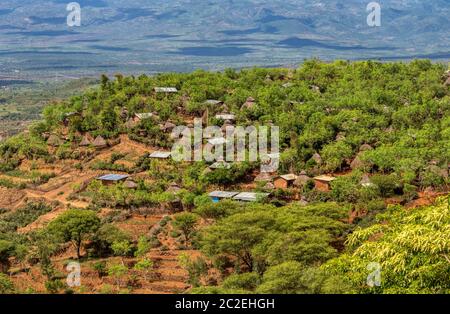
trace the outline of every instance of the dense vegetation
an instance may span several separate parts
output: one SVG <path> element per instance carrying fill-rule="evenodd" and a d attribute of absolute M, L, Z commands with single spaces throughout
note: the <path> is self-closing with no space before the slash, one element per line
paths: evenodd
<path fill-rule="evenodd" d="M 272 123 L 280 127 L 282 152 L 279 173 L 306 171 L 309 176 L 328 173 L 339 174 L 328 192 L 317 191 L 311 179 L 294 189 L 274 190 L 270 199 L 248 204 L 226 201 L 214 203 L 204 194 L 219 187 L 233 190 L 239 184 L 252 182 L 259 163 L 244 162 L 227 169 L 208 171 L 206 162 L 180 163 L 153 160 L 146 154 L 133 164 L 116 163 L 122 156 L 114 154 L 108 159 L 89 164 L 91 168 L 133 174 L 145 172 L 151 182 L 137 179 L 135 188 L 129 189 L 122 183 L 106 186 L 94 181 L 70 197 L 90 200 L 88 210 L 69 210 L 39 232 L 33 232 L 31 238 L 17 235 L 14 231 L 33 221 L 48 210 L 40 205 L 31 213 L 28 207 L 0 216 L 1 227 L 6 233 L 0 237 L 0 250 L 5 270 L 10 257 L 25 254 L 23 244 L 47 274 L 49 291 L 58 291 L 58 277 L 52 269 L 49 257 L 68 241 L 77 248 L 77 258 L 138 256 L 137 270 L 146 275 L 151 263 L 142 252 L 159 244 L 155 234 L 148 234 L 136 244 L 111 224 L 113 216 L 99 218 L 95 211 L 103 207 L 123 212 L 161 205 L 166 210 L 184 211 L 160 222 L 161 226 L 169 225 L 173 237 L 179 239 L 180 248 L 198 249 L 203 253 L 201 257 L 180 256 L 180 263 L 188 270 L 194 293 L 448 293 L 450 273 L 449 214 L 447 200 L 443 198 L 431 206 L 410 210 L 391 203 L 404 205 L 418 198 L 419 193 L 448 192 L 448 169 L 450 153 L 450 88 L 444 84 L 446 77 L 444 66 L 421 60 L 409 63 L 345 62 L 324 63 L 317 60 L 308 60 L 298 69 L 248 69 L 238 72 L 230 69 L 219 73 L 200 71 L 187 74 L 176 73 L 134 77 L 116 76 L 115 81 L 103 76 L 99 87 L 44 108 L 43 120 L 31 126 L 30 131 L 11 138 L 0 146 L 0 172 L 13 173 L 25 159 L 52 162 L 56 160 L 76 160 L 78 169 L 83 169 L 95 152 L 92 145 L 81 151 L 79 145 L 83 138 L 101 136 L 112 143 L 123 133 L 136 141 L 168 149 L 173 139 L 160 126 L 169 121 L 180 126 L 208 111 L 209 124 L 222 123 L 214 118 L 214 114 L 228 111 L 236 114 L 236 125 L 264 125 Z M 120 287 L 127 270 L 122 262 L 108 267 L 98 264 L 99 271 L 115 278 Z M 380 265 L 382 285 L 369 286 L 366 279 L 376 265 Z M 152 89 L 158 86 L 174 86 L 180 91 L 175 94 L 158 94 Z M 153 117 L 129 124 L 134 114 L 157 112 Z M 222 100 L 227 107 L 207 104 L 208 99 Z M 256 100 L 254 106 L 242 106 L 250 96 Z M 4 292 L 12 288 L 1 276 Z M 59 137 L 58 143 L 50 143 L 50 134 Z M 2 182 L 7 188 L 21 188 L 8 182 Z M 292 201 L 300 195 L 307 204 Z M 370 185 L 360 182 L 370 177 Z M 267 190 L 264 186 L 256 185 L 257 190 Z M 173 182 L 179 187 L 173 192 Z"/>

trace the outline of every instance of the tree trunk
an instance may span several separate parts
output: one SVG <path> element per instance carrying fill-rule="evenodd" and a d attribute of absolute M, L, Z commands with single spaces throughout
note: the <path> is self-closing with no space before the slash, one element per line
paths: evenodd
<path fill-rule="evenodd" d="M 77 244 L 77 259 L 80 259 L 81 257 L 81 252 L 80 254 L 81 246 L 81 241 L 78 241 Z"/>

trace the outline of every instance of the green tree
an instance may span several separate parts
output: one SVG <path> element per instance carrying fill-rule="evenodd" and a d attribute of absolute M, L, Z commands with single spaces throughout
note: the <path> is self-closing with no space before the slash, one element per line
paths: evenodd
<path fill-rule="evenodd" d="M 175 215 L 172 224 L 174 227 L 182 232 L 185 238 L 186 243 L 188 243 L 192 234 L 193 233 L 198 222 L 198 216 L 194 214 L 185 212 L 186 213 L 182 213 Z"/>
<path fill-rule="evenodd" d="M 100 220 L 93 211 L 87 210 L 70 209 L 62 214 L 50 223 L 47 229 L 49 233 L 54 235 L 59 239 L 66 242 L 70 241 L 75 245 L 78 260 L 81 258 L 81 250 L 83 241 L 92 237 L 99 228 L 101 224 Z"/>
<path fill-rule="evenodd" d="M 135 270 L 144 272 L 144 276 L 145 280 L 149 281 L 149 275 L 153 268 L 153 263 L 150 259 L 144 258 L 143 258 L 136 263 L 134 267 Z"/>

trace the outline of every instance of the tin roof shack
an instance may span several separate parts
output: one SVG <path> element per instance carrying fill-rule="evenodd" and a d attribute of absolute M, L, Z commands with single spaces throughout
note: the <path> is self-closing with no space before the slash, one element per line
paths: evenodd
<path fill-rule="evenodd" d="M 274 181 L 274 184 L 275 188 L 280 189 L 286 189 L 292 187 L 293 187 L 294 183 L 297 178 L 298 177 L 294 174 L 288 174 L 284 175 L 281 175 L 277 177 Z"/>
<path fill-rule="evenodd" d="M 127 180 L 129 177 L 129 175 L 111 174 L 106 174 L 108 175 L 104 175 L 97 178 L 97 180 L 101 181 L 103 185 L 108 186 L 113 185 L 119 182 L 123 182 Z"/>
<path fill-rule="evenodd" d="M 267 198 L 270 194 L 268 193 L 262 193 L 246 192 L 242 192 L 233 197 L 233 201 L 234 200 L 245 202 L 254 202 L 263 200 Z"/>
<path fill-rule="evenodd" d="M 320 191 L 327 192 L 331 190 L 331 182 L 335 180 L 337 178 L 330 176 L 326 175 L 322 175 L 320 176 L 314 177 L 315 188 Z"/>
<path fill-rule="evenodd" d="M 154 90 L 157 93 L 167 93 L 165 94 L 172 93 L 176 93 L 178 92 L 177 88 L 173 87 L 155 87 Z"/>
<path fill-rule="evenodd" d="M 235 196 L 239 194 L 238 192 L 219 191 L 214 191 L 210 193 L 208 195 L 212 200 L 214 203 L 218 203 L 220 200 L 227 199 L 231 199 Z"/>
<path fill-rule="evenodd" d="M 223 105 L 224 103 L 223 101 L 217 100 L 209 99 L 205 101 L 205 104 L 208 105 L 216 106 Z"/>
<path fill-rule="evenodd" d="M 155 159 L 169 159 L 171 155 L 171 152 L 157 151 L 154 152 L 150 154 L 150 158 Z"/>
<path fill-rule="evenodd" d="M 133 122 L 137 123 L 143 120 L 152 118 L 156 116 L 154 113 L 135 113 L 132 119 Z"/>
<path fill-rule="evenodd" d="M 213 170 L 218 169 L 230 169 L 232 166 L 232 164 L 224 161 L 218 161 L 209 166 L 209 169 Z"/>
<path fill-rule="evenodd" d="M 236 120 L 236 116 L 233 114 L 224 113 L 220 113 L 215 116 L 216 119 L 221 120 L 227 121 L 231 122 Z"/>

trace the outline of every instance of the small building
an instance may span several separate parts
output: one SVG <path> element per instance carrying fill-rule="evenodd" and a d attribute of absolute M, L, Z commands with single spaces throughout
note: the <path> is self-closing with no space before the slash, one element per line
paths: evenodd
<path fill-rule="evenodd" d="M 108 175 L 104 175 L 97 178 L 97 180 L 101 181 L 103 185 L 112 185 L 117 183 L 126 181 L 129 177 L 129 175 L 111 174 L 106 174 Z"/>
<path fill-rule="evenodd" d="M 355 169 L 361 168 L 364 167 L 364 162 L 361 160 L 360 155 L 359 153 L 351 162 L 350 164 L 350 168 L 354 170 Z"/>
<path fill-rule="evenodd" d="M 100 149 L 105 148 L 107 147 L 107 143 L 105 139 L 101 136 L 97 136 L 95 140 L 94 140 L 92 144 L 95 148 Z"/>
<path fill-rule="evenodd" d="M 222 114 L 218 114 L 214 117 L 217 119 L 227 121 L 235 121 L 236 117 L 234 114 L 220 113 Z"/>
<path fill-rule="evenodd" d="M 84 147 L 89 146 L 92 144 L 87 135 L 85 135 L 82 139 L 79 145 L 80 146 Z"/>
<path fill-rule="evenodd" d="M 172 132 L 173 130 L 176 126 L 175 124 L 169 121 L 168 121 L 163 125 L 161 125 L 160 129 L 162 130 L 160 131 L 167 132 Z"/>
<path fill-rule="evenodd" d="M 71 118 L 77 116 L 81 116 L 81 114 L 77 112 L 68 112 L 70 113 L 65 113 L 64 115 L 63 122 L 62 120 L 63 124 L 63 125 L 67 127 L 69 125 L 70 121 Z"/>
<path fill-rule="evenodd" d="M 252 97 L 248 97 L 250 98 L 247 98 L 246 102 L 242 105 L 241 110 L 247 109 L 251 109 L 255 106 L 256 102 L 255 104 L 255 99 Z"/>
<path fill-rule="evenodd" d="M 325 175 L 321 175 L 321 176 L 314 177 L 315 188 L 320 191 L 326 192 L 330 191 L 331 187 L 331 182 L 335 180 L 336 178 L 332 176 Z"/>
<path fill-rule="evenodd" d="M 311 180 L 311 179 L 307 174 L 305 170 L 301 171 L 300 175 L 297 176 L 297 178 L 294 183 L 294 186 L 298 187 L 302 187 L 306 185 L 309 180 Z"/>
<path fill-rule="evenodd" d="M 55 147 L 59 146 L 63 144 L 63 140 L 61 140 L 61 138 L 55 134 L 51 134 L 48 139 L 47 142 L 48 145 Z"/>
<path fill-rule="evenodd" d="M 222 160 L 218 161 L 217 161 L 208 167 L 212 170 L 219 169 L 230 169 L 232 165 L 232 164 Z"/>
<path fill-rule="evenodd" d="M 124 187 L 128 189 L 136 189 L 138 188 L 138 184 L 132 180 L 126 180 L 124 184 Z"/>
<path fill-rule="evenodd" d="M 359 149 L 360 152 L 373 150 L 373 147 L 368 144 L 363 144 Z"/>
<path fill-rule="evenodd" d="M 224 103 L 224 102 L 219 100 L 215 100 L 209 99 L 210 100 L 206 100 L 205 103 L 207 105 L 217 106 L 225 104 Z"/>
<path fill-rule="evenodd" d="M 266 198 L 271 194 L 267 193 L 263 193 L 245 192 L 241 192 L 233 197 L 234 200 L 246 202 L 254 202 L 265 199 Z"/>
<path fill-rule="evenodd" d="M 275 188 L 280 189 L 286 189 L 292 187 L 297 177 L 295 174 L 288 174 L 284 175 L 281 175 L 277 177 L 274 181 Z"/>
<path fill-rule="evenodd" d="M 135 113 L 132 119 L 134 120 L 132 121 L 136 123 L 146 119 L 149 119 L 155 116 L 155 114 L 153 113 Z"/>
<path fill-rule="evenodd" d="M 170 158 L 171 154 L 171 152 L 157 151 L 154 152 L 150 154 L 150 158 L 155 159 L 166 159 Z"/>
<path fill-rule="evenodd" d="M 450 75 L 445 82 L 444 85 L 445 86 L 450 86 Z"/>
<path fill-rule="evenodd" d="M 177 183 L 173 182 L 172 182 L 167 189 L 166 192 L 175 194 L 181 191 L 182 190 L 180 186 Z"/>
<path fill-rule="evenodd" d="M 366 187 L 370 187 L 375 185 L 372 183 L 368 174 L 364 174 L 362 177 L 362 178 L 360 182 L 361 186 Z"/>
<path fill-rule="evenodd" d="M 239 194 L 238 192 L 219 191 L 218 191 L 214 191 L 208 194 L 208 195 L 212 200 L 214 203 L 218 203 L 220 200 L 227 199 L 231 199 L 235 196 Z"/>
<path fill-rule="evenodd" d="M 317 153 L 315 153 L 312 157 L 311 159 L 315 161 L 317 165 L 321 165 L 322 163 L 322 157 Z"/>
<path fill-rule="evenodd" d="M 261 172 L 255 177 L 254 181 L 257 182 L 271 182 L 273 181 L 273 177 L 270 173 L 266 172 Z"/>
<path fill-rule="evenodd" d="M 154 90 L 156 93 L 176 93 L 178 92 L 177 88 L 173 87 L 155 87 Z"/>

